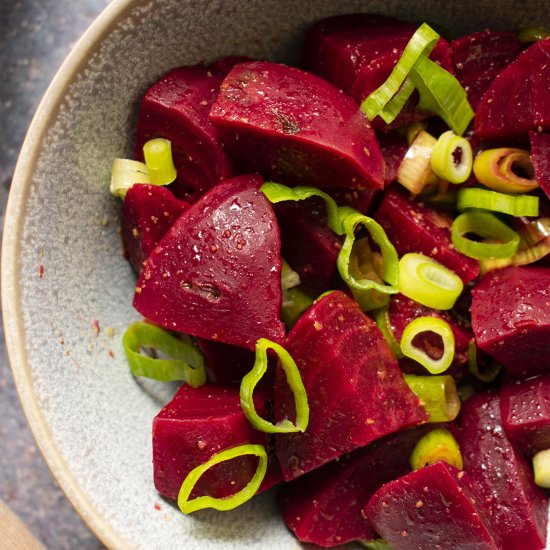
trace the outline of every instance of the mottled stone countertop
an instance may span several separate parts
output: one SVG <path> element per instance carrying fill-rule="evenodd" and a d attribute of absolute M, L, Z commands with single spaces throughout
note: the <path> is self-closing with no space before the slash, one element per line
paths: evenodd
<path fill-rule="evenodd" d="M 36 106 L 61 63 L 78 38 L 107 4 L 109 0 L 0 0 L 0 66 L 2 70 L 0 91 L 0 238 L 3 226 L 6 202 L 17 156 Z M 0 497 L 22 518 L 33 533 L 49 550 L 76 549 L 87 550 L 104 548 L 75 512 L 55 481 L 40 454 L 25 419 L 14 385 L 5 348 L 4 331 L 0 322 Z"/>

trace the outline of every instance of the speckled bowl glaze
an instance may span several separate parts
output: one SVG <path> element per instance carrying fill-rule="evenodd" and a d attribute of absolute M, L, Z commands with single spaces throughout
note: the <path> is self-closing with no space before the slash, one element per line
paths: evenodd
<path fill-rule="evenodd" d="M 42 452 L 69 499 L 100 538 L 110 548 L 206 550 L 210 548 L 290 549 L 299 546 L 279 519 L 272 494 L 265 494 L 231 513 L 204 512 L 184 518 L 174 505 L 158 497 L 152 482 L 151 421 L 176 388 L 137 380 L 128 373 L 120 338 L 128 323 L 138 318 L 131 305 L 135 277 L 122 255 L 118 232 L 120 203 L 107 192 L 112 158 L 131 155 L 137 107 L 145 89 L 170 68 L 230 54 L 243 54 L 290 62 L 296 59 L 303 29 L 313 21 L 332 14 L 357 11 L 383 12 L 414 21 L 424 19 L 438 22 L 458 33 L 491 26 L 500 29 L 550 22 L 547 1 L 464 1 L 460 2 L 340 0 L 276 1 L 180 0 L 115 0 L 84 35 L 56 76 L 37 111 L 20 156 L 9 200 L 2 256 L 2 293 L 6 336 L 14 375 L 25 411 Z"/>

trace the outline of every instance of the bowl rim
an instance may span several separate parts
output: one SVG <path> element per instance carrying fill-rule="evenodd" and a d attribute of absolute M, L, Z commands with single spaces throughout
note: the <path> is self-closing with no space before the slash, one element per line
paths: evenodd
<path fill-rule="evenodd" d="M 43 140 L 58 113 L 68 87 L 75 77 L 88 62 L 100 43 L 138 2 L 134 0 L 111 0 L 86 30 L 69 53 L 46 90 L 33 116 L 18 157 L 7 202 L 3 233 L 0 277 L 2 310 L 6 346 L 8 357 L 19 398 L 28 424 L 48 467 L 67 498 L 86 524 L 105 546 L 112 549 L 131 550 L 131 546 L 119 535 L 106 518 L 92 503 L 71 473 L 67 464 L 56 445 L 43 414 L 33 387 L 30 364 L 25 343 L 25 334 L 18 281 L 20 273 L 19 259 L 26 208 L 33 174 L 39 157 Z"/>

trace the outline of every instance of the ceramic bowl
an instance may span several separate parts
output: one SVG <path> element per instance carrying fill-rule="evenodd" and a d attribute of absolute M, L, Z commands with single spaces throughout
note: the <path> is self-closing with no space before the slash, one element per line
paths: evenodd
<path fill-rule="evenodd" d="M 118 232 L 120 203 L 108 191 L 112 158 L 131 156 L 137 108 L 143 92 L 161 75 L 174 66 L 212 60 L 230 53 L 290 62 L 296 61 L 303 29 L 313 21 L 332 14 L 359 11 L 383 12 L 413 21 L 434 20 L 458 33 L 486 28 L 516 28 L 530 24 L 550 24 L 546 0 L 517 2 L 466 0 L 460 2 L 340 0 L 277 1 L 181 0 L 114 0 L 76 45 L 50 86 L 34 118 L 20 156 L 9 199 L 2 256 L 3 312 L 11 365 L 27 417 L 46 460 L 70 500 L 97 535 L 110 548 L 205 550 L 211 548 L 288 549 L 300 546 L 280 521 L 272 494 L 265 494 L 232 513 L 203 512 L 190 517 L 181 516 L 177 508 L 157 495 L 152 482 L 151 421 L 174 391 L 174 387 L 138 381 L 129 374 L 120 339 L 127 324 L 139 317 L 131 305 L 135 277 L 122 255 Z"/>

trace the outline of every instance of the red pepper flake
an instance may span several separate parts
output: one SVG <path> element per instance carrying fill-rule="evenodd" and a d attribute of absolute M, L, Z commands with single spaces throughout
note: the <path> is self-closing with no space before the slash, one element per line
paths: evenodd
<path fill-rule="evenodd" d="M 38 270 L 38 275 L 39 279 L 42 279 L 44 272 L 44 268 L 43 264 L 40 264 Z"/>
<path fill-rule="evenodd" d="M 154 509 L 158 511 L 162 510 L 161 509 L 161 507 L 159 503 L 154 503 Z"/>
<path fill-rule="evenodd" d="M 113 350 L 109 349 L 108 352 L 109 357 L 113 359 L 114 359 L 114 354 Z"/>
<path fill-rule="evenodd" d="M 95 319 L 91 321 L 91 326 L 93 330 L 96 337 L 99 335 L 100 331 L 100 325 L 98 320 L 96 319 Z"/>

